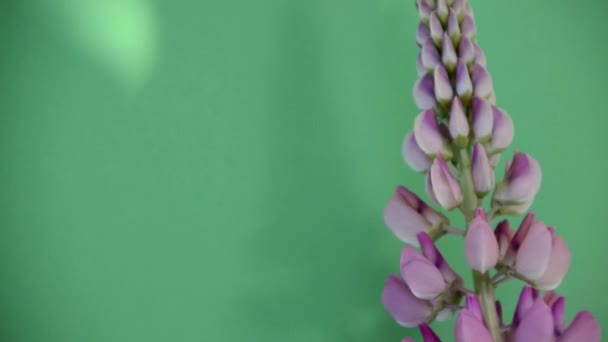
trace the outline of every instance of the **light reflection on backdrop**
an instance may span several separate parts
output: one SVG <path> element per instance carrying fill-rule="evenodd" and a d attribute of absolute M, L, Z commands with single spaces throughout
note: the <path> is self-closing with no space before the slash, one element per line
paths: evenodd
<path fill-rule="evenodd" d="M 117 75 L 128 87 L 135 88 L 139 87 L 149 78 L 158 59 L 158 23 L 155 10 L 150 0 L 106 0 L 102 1 L 90 0 L 62 0 L 62 14 L 66 16 L 67 28 L 87 54 L 104 68 Z"/>

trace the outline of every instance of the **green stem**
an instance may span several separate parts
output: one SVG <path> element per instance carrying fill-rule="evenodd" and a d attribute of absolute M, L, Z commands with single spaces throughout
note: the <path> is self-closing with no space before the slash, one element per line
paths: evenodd
<path fill-rule="evenodd" d="M 481 274 L 479 271 L 473 271 L 473 276 L 475 291 L 480 301 L 482 308 L 485 322 L 494 342 L 502 342 L 502 338 L 495 304 L 494 287 L 488 273 Z M 463 192 L 464 201 L 461 209 L 468 222 L 472 220 L 474 215 L 475 210 L 479 205 L 479 201 L 474 188 L 471 170 L 471 158 L 469 150 L 465 148 L 460 150 L 458 158 L 461 171 L 461 189 Z"/>
<path fill-rule="evenodd" d="M 501 331 L 496 310 L 494 294 L 494 287 L 487 271 L 484 275 L 477 271 L 473 271 L 473 276 L 477 295 L 481 303 L 484 318 L 486 326 L 490 332 L 493 342 L 501 342 L 502 338 Z"/>

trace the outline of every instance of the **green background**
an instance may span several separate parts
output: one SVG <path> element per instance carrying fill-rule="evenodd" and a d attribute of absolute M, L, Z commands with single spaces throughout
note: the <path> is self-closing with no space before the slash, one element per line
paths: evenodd
<path fill-rule="evenodd" d="M 403 183 L 422 193 L 423 178 L 406 168 L 400 157 L 400 144 L 417 113 L 411 95 L 415 72 L 417 14 L 410 0 L 208 1 L 113 0 L 3 0 L 0 4 L 0 219 L 0 341 L 397 341 L 410 332 L 397 326 L 381 307 L 380 294 L 385 276 L 397 270 L 401 245 L 383 225 L 382 210 L 395 185 Z M 500 106 L 511 114 L 517 127 L 514 146 L 535 156 L 544 168 L 544 180 L 534 208 L 541 219 L 555 226 L 570 244 L 574 263 L 560 291 L 567 296 L 568 318 L 581 308 L 591 309 L 602 326 L 608 326 L 608 308 L 603 297 L 608 280 L 605 264 L 606 180 L 606 82 L 608 78 L 605 15 L 608 8 L 602 1 L 477 0 L 473 2 L 481 45 L 486 51 Z M 450 237 L 439 243 L 458 269 L 465 271 L 460 240 Z M 498 293 L 510 313 L 520 285 L 512 282 Z M 442 336 L 449 336 L 452 324 L 435 324 Z"/>

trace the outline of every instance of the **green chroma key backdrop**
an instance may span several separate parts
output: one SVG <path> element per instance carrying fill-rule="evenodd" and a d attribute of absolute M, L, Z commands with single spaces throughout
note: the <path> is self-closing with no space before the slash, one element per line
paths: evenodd
<path fill-rule="evenodd" d="M 380 294 L 386 275 L 397 272 L 401 243 L 384 227 L 381 211 L 396 185 L 405 183 L 423 195 L 423 177 L 408 169 L 400 158 L 400 144 L 417 113 L 410 93 L 415 79 L 417 13 L 411 0 L 210 1 L 110 0 L 5 0 L 0 3 L 0 160 L 0 341 L 88 342 L 191 341 L 398 341 L 410 332 L 397 326 L 381 305 Z M 608 328 L 606 253 L 607 229 L 606 82 L 608 78 L 605 18 L 608 7 L 604 1 L 471 0 L 500 106 L 512 114 L 516 127 L 514 146 L 538 158 L 545 174 L 534 209 L 547 224 L 556 225 L 574 253 L 572 267 L 560 291 L 567 296 L 568 320 L 582 307 L 591 310 L 604 328 Z M 455 236 L 439 242 L 458 269 L 465 269 L 464 255 Z M 510 316 L 520 287 L 514 281 L 499 292 Z M 442 336 L 448 336 L 453 324 L 434 324 Z"/>

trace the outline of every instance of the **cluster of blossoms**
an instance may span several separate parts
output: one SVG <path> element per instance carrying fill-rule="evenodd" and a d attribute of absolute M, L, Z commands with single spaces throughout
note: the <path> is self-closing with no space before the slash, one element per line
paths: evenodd
<path fill-rule="evenodd" d="M 580 311 L 569 325 L 564 324 L 564 298 L 554 293 L 570 267 L 570 251 L 554 227 L 549 227 L 529 212 L 514 231 L 507 220 L 500 221 L 492 230 L 492 221 L 503 215 L 523 215 L 530 209 L 541 183 L 541 170 L 537 161 L 525 153 L 516 152 L 507 165 L 503 180 L 496 183 L 494 170 L 502 152 L 508 148 L 514 137 L 513 121 L 505 111 L 497 107 L 492 81 L 487 69 L 485 55 L 476 42 L 476 26 L 470 6 L 466 0 L 417 0 L 416 4 L 421 18 L 417 31 L 417 42 L 421 49 L 417 62 L 419 78 L 414 87 L 415 103 L 422 111 L 415 120 L 414 130 L 405 137 L 402 148 L 404 160 L 415 172 L 425 173 L 426 193 L 431 200 L 446 210 L 460 209 L 466 219 L 466 230 L 452 227 L 447 217 L 434 209 L 405 187 L 398 187 L 383 212 L 387 226 L 406 245 L 401 255 L 399 275 L 390 275 L 386 281 L 382 296 L 384 306 L 400 325 L 407 327 L 419 327 L 425 342 L 440 341 L 428 324 L 436 320 L 443 321 L 457 313 L 454 335 L 455 342 L 509 342 L 583 342 L 600 342 L 600 329 L 594 317 L 587 311 Z M 473 272 L 474 290 L 465 288 L 462 278 L 452 269 L 433 243 L 447 233 L 464 236 L 466 260 Z M 508 324 L 503 321 L 501 303 L 494 298 L 495 287 L 511 279 L 519 279 L 526 283 L 521 293 L 512 321 Z M 490 208 L 486 211 L 482 206 L 482 199 L 491 192 Z"/>

